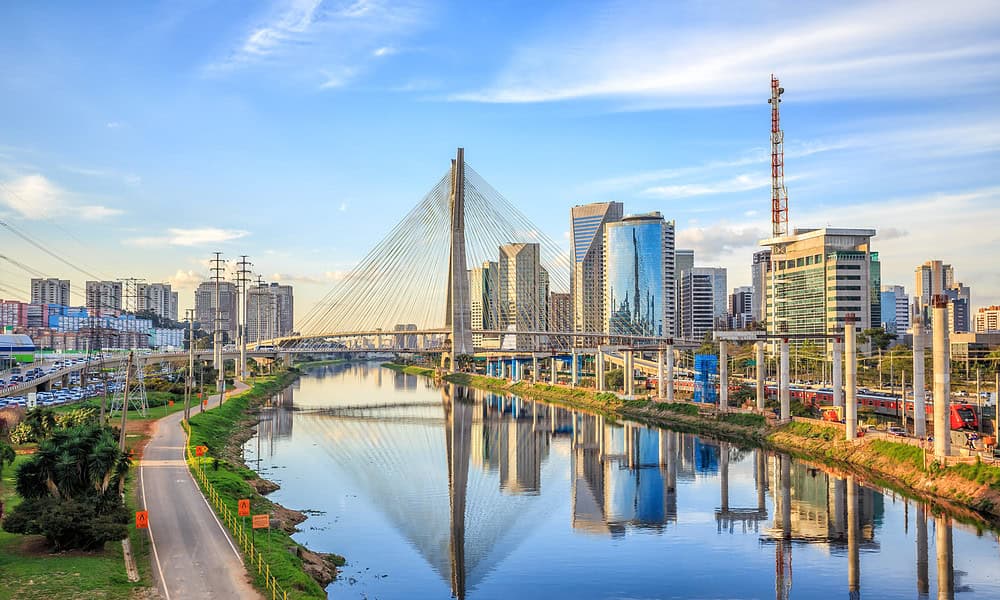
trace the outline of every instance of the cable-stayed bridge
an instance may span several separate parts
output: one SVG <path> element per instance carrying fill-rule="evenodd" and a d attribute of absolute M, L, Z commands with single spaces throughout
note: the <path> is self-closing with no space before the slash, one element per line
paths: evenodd
<path fill-rule="evenodd" d="M 644 346 L 653 349 L 673 343 L 670 335 L 627 326 L 613 337 L 602 331 L 553 331 L 547 316 L 549 292 L 569 292 L 571 264 L 569 252 L 540 231 L 528 218 L 465 162 L 463 148 L 459 148 L 450 168 L 416 206 L 335 286 L 303 318 L 297 335 L 257 342 L 253 347 L 287 350 L 306 347 L 316 351 L 347 347 L 360 338 L 394 335 L 420 339 L 412 350 L 444 354 L 448 357 L 474 354 L 487 348 L 486 340 L 492 340 L 491 350 L 503 352 L 546 351 L 566 352 L 573 348 L 594 348 L 604 345 Z M 483 278 L 485 289 L 470 290 L 469 268 L 500 271 L 493 276 Z M 528 244 L 526 260 L 498 261 L 504 246 L 512 244 L 514 252 Z"/>

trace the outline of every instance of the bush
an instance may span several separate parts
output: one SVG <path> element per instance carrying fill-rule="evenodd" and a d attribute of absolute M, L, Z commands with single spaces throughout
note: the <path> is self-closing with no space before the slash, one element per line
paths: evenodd
<path fill-rule="evenodd" d="M 106 542 L 124 539 L 128 532 L 129 514 L 116 490 L 108 494 L 77 499 L 59 499 L 47 497 L 22 502 L 7 516 L 3 523 L 4 530 L 11 533 L 43 535 L 55 550 L 77 549 L 90 550 L 103 548 Z"/>
<path fill-rule="evenodd" d="M 11 442 L 16 445 L 22 445 L 34 441 L 34 436 L 33 438 L 31 427 L 25 423 L 21 422 L 13 428 L 10 432 L 9 438 Z"/>

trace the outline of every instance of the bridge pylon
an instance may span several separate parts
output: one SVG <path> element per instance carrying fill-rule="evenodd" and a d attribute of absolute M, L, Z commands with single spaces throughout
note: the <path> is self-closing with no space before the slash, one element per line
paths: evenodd
<path fill-rule="evenodd" d="M 472 337 L 470 292 L 467 270 L 465 235 L 465 172 L 464 149 L 460 147 L 452 163 L 450 209 L 450 247 L 446 318 L 446 324 L 452 341 L 451 352 L 452 359 L 451 370 L 455 369 L 455 357 L 462 354 L 474 354 Z"/>

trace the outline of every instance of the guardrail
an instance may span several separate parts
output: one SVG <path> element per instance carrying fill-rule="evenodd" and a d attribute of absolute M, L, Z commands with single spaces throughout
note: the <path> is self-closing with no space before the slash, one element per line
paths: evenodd
<path fill-rule="evenodd" d="M 245 557 L 249 562 L 244 563 L 248 570 L 252 569 L 255 563 L 258 570 L 258 574 L 264 577 L 266 592 L 271 592 L 271 600 L 288 600 L 288 594 L 271 573 L 270 565 L 266 562 L 258 549 L 253 537 L 247 535 L 245 526 L 241 519 L 229 508 L 210 482 L 203 466 L 204 458 L 195 456 L 191 449 L 190 427 L 185 424 L 187 435 L 185 446 L 186 459 L 190 468 L 196 475 L 201 484 L 206 496 L 226 525 L 243 552 Z"/>

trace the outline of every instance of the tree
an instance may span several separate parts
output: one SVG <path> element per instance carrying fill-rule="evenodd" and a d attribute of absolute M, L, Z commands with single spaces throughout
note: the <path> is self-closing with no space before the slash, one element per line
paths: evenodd
<path fill-rule="evenodd" d="M 50 408 L 38 407 L 29 411 L 26 415 L 24 423 L 27 425 L 30 431 L 30 437 L 35 441 L 41 441 L 47 437 L 51 431 L 55 429 L 57 424 L 57 419 L 55 411 Z"/>
<path fill-rule="evenodd" d="M 858 335 L 857 340 L 859 344 L 871 342 L 874 349 L 884 351 L 888 348 L 892 341 L 898 338 L 896 334 L 887 332 L 882 328 L 870 328 L 864 330 Z"/>
<path fill-rule="evenodd" d="M 1 440 L 0 441 L 0 481 L 2 481 L 3 470 L 5 465 L 12 465 L 16 458 L 16 454 L 13 448 L 7 443 Z"/>
<path fill-rule="evenodd" d="M 623 389 L 624 381 L 624 371 L 621 369 L 613 369 L 605 372 L 604 379 L 606 388 L 611 389 Z"/>
<path fill-rule="evenodd" d="M 126 535 L 129 516 L 121 497 L 130 463 L 128 455 L 119 449 L 112 430 L 102 427 L 90 425 L 55 430 L 39 446 L 37 452 L 18 468 L 16 479 L 16 491 L 23 499 L 2 524 L 9 533 L 42 534 L 55 550 L 101 548 L 105 542 L 120 539 Z"/>

